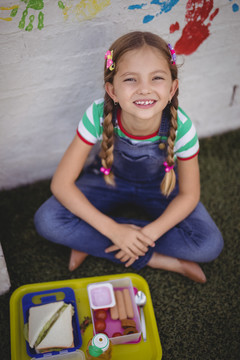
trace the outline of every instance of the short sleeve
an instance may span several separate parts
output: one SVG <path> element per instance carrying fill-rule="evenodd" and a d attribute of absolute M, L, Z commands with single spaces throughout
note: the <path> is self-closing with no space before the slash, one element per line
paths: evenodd
<path fill-rule="evenodd" d="M 199 143 L 197 133 L 195 127 L 190 119 L 186 114 L 180 107 L 178 110 L 178 126 L 175 143 L 174 148 L 174 153 L 177 158 L 181 160 L 187 160 L 192 158 L 198 154 L 199 150 Z"/>
<path fill-rule="evenodd" d="M 104 99 L 100 99 L 95 101 L 88 107 L 88 108 L 84 114 L 78 125 L 77 132 L 78 136 L 85 142 L 90 145 L 94 145 L 101 137 L 102 129 L 101 131 L 103 119 L 103 113 Z"/>

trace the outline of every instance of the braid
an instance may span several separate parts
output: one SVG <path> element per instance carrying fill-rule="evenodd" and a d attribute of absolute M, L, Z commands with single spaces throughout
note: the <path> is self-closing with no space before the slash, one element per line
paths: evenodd
<path fill-rule="evenodd" d="M 102 166 L 106 168 L 110 168 L 111 169 L 113 162 L 114 159 L 113 154 L 113 147 L 114 149 L 113 143 L 114 137 L 113 139 L 114 128 L 112 123 L 113 103 L 112 99 L 111 99 L 107 93 L 105 94 L 104 109 L 104 115 L 103 130 L 102 139 L 101 150 Z M 109 175 L 104 175 L 104 180 L 105 180 L 107 184 L 114 185 L 114 177 L 112 171 L 110 171 Z"/>
<path fill-rule="evenodd" d="M 170 106 L 170 116 L 171 114 L 170 123 L 170 127 L 168 141 L 168 153 L 166 161 L 170 167 L 171 166 L 174 165 L 174 143 L 176 138 L 177 124 L 177 120 L 178 98 L 178 89 L 172 99 Z M 170 194 L 173 190 L 175 186 L 176 182 L 176 177 L 174 169 L 172 169 L 168 172 L 166 172 L 161 184 L 161 190 L 164 195 L 169 196 Z"/>

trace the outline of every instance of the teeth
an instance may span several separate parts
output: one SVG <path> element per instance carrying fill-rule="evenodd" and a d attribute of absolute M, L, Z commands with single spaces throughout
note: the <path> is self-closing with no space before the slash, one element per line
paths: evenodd
<path fill-rule="evenodd" d="M 139 105 L 149 105 L 154 103 L 154 101 L 152 100 L 148 100 L 150 101 L 136 101 L 136 104 Z"/>

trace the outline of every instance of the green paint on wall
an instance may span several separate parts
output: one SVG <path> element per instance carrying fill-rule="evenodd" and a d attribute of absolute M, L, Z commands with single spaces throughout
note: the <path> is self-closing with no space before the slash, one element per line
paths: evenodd
<path fill-rule="evenodd" d="M 30 15 L 29 18 L 29 24 L 25 27 L 26 19 L 26 18 L 28 14 L 28 9 L 32 9 L 36 11 L 42 10 L 44 7 L 44 1 L 42 0 L 20 0 L 23 1 L 26 5 L 26 9 L 23 11 L 22 16 L 22 17 L 19 23 L 19 27 L 20 29 L 24 29 L 25 28 L 25 30 L 30 32 L 33 28 L 33 24 L 35 17 L 34 15 Z M 44 26 L 44 14 L 40 11 L 38 15 L 38 29 L 41 30 Z"/>
<path fill-rule="evenodd" d="M 29 0 L 27 4 L 27 8 L 30 8 L 36 10 L 42 10 L 44 6 L 44 4 L 43 0 Z"/>
<path fill-rule="evenodd" d="M 38 17 L 38 29 L 41 30 L 44 26 L 44 15 L 40 10 Z"/>
<path fill-rule="evenodd" d="M 16 8 L 12 10 L 10 14 L 11 17 L 15 17 L 18 11 L 18 8 Z"/>
<path fill-rule="evenodd" d="M 58 5 L 60 9 L 65 9 L 65 6 L 62 1 L 58 1 Z"/>
<path fill-rule="evenodd" d="M 33 16 L 32 14 L 29 18 L 29 22 L 30 21 L 28 25 L 25 29 L 27 31 L 32 31 L 33 27 L 33 22 L 35 18 L 34 14 Z"/>
<path fill-rule="evenodd" d="M 19 23 L 19 27 L 20 29 L 24 29 L 25 25 L 25 20 L 28 14 L 28 10 L 27 9 L 23 11 L 22 16 L 22 17 Z"/>

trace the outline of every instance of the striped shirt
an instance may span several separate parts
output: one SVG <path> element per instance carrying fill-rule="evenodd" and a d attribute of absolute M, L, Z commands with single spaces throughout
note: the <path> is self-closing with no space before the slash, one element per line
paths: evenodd
<path fill-rule="evenodd" d="M 174 151 L 175 157 L 182 160 L 186 160 L 191 158 L 198 154 L 199 150 L 199 143 L 195 127 L 190 119 L 182 109 L 178 107 L 177 116 L 178 114 L 177 121 L 178 125 L 174 147 Z M 100 99 L 93 102 L 93 103 L 86 111 L 79 123 L 77 130 L 78 136 L 86 143 L 93 146 L 98 141 L 102 141 L 103 125 L 103 115 L 104 99 Z M 153 134 L 146 136 L 134 136 L 126 132 L 126 131 L 122 126 L 120 117 L 118 117 L 114 129 L 115 134 L 121 137 L 129 139 L 132 143 L 147 142 L 153 142 L 165 139 L 164 137 L 158 135 L 158 131 Z"/>

